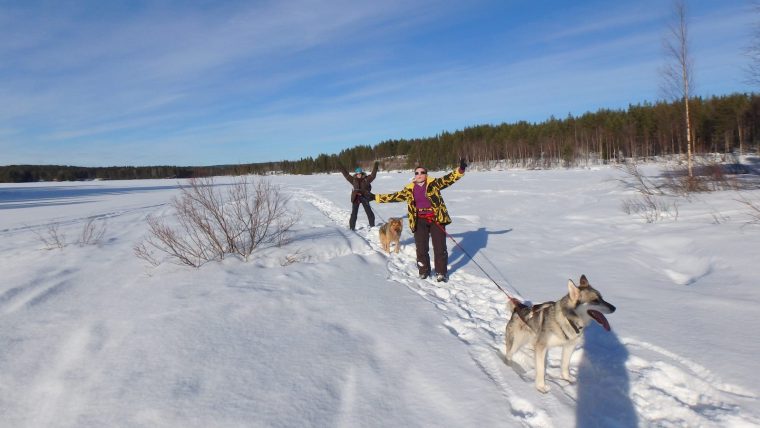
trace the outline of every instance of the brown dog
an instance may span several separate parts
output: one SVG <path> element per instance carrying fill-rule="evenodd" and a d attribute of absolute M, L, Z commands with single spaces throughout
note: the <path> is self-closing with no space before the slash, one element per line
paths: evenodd
<path fill-rule="evenodd" d="M 388 222 L 382 225 L 379 230 L 379 236 L 382 247 L 389 255 L 390 253 L 390 244 L 395 242 L 395 253 L 399 252 L 400 245 L 399 242 L 403 226 L 403 222 L 401 218 L 391 217 Z"/>

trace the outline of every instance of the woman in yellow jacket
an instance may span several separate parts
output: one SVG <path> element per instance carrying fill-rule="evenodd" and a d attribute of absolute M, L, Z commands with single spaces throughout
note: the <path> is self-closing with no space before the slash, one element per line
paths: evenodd
<path fill-rule="evenodd" d="M 447 274 L 448 254 L 446 244 L 446 237 L 445 226 L 452 222 L 440 192 L 461 178 L 464 174 L 467 164 L 463 158 L 458 168 L 442 177 L 436 178 L 427 177 L 427 169 L 423 167 L 416 167 L 413 181 L 398 192 L 386 194 L 376 194 L 368 193 L 370 200 L 374 199 L 377 203 L 399 202 L 406 201 L 408 206 L 408 217 L 410 230 L 414 233 L 419 277 L 423 279 L 427 278 L 431 272 L 429 250 L 429 242 L 432 237 L 436 277 L 437 281 L 444 282 L 448 279 Z"/>

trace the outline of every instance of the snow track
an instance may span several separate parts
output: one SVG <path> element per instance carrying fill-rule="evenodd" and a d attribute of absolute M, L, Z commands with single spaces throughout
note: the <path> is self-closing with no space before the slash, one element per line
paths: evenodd
<path fill-rule="evenodd" d="M 553 388 L 545 398 L 528 400 L 521 398 L 527 394 L 540 395 L 533 387 L 534 372 L 532 351 L 526 347 L 517 354 L 512 365 L 507 365 L 503 355 L 504 328 L 509 315 L 505 295 L 471 263 L 451 273 L 448 283 L 417 279 L 414 246 L 406 229 L 402 235 L 401 253 L 387 255 L 388 280 L 405 286 L 441 311 L 443 326 L 466 345 L 473 361 L 494 384 L 505 398 L 515 422 L 525 426 L 535 427 L 576 425 L 587 426 L 751 426 L 760 424 L 760 418 L 748 409 L 757 404 L 758 396 L 738 386 L 723 383 L 707 369 L 692 361 L 660 347 L 632 338 L 623 338 L 594 327 L 587 329 L 584 346 L 573 354 L 571 372 L 578 380 L 576 384 L 571 384 L 559 378 L 560 352 L 558 348 L 550 351 L 547 364 L 547 380 Z M 349 212 L 312 192 L 297 191 L 295 197 L 314 206 L 333 222 L 344 228 L 348 222 Z M 368 243 L 372 250 L 385 254 L 380 245 L 376 228 L 357 228 L 356 233 Z M 575 408 L 576 420 L 562 420 L 563 407 Z M 617 414 L 616 420 L 596 419 L 594 414 Z"/>
<path fill-rule="evenodd" d="M 154 212 L 157 208 L 165 207 L 169 205 L 168 203 L 161 203 L 152 205 L 132 207 L 98 214 L 84 217 L 79 217 L 63 220 L 30 225 L 26 224 L 22 226 L 4 229 L 0 229 L 0 235 L 10 235 L 18 233 L 23 233 L 34 230 L 38 230 L 43 231 L 52 225 L 65 227 L 83 224 L 90 220 L 107 220 L 127 215 L 146 213 Z"/>
<path fill-rule="evenodd" d="M 32 307 L 37 305 L 63 291 L 71 285 L 67 278 L 74 272 L 70 269 L 50 269 L 46 272 L 43 272 L 36 278 L 26 284 L 11 288 L 0 295 L 0 313 L 9 314 L 14 312 L 24 307 Z M 55 282 L 52 286 L 42 285 L 51 282 Z"/>

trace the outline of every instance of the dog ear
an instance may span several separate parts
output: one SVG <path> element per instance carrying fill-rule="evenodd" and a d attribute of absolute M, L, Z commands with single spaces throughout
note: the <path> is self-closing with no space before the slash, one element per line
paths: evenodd
<path fill-rule="evenodd" d="M 584 288 L 589 287 L 590 284 L 585 276 L 585 274 L 583 274 L 580 279 L 580 288 Z"/>
<path fill-rule="evenodd" d="M 568 290 L 568 294 L 570 298 L 573 303 L 577 301 L 580 297 L 580 291 L 578 287 L 577 287 L 571 279 L 569 279 L 567 284 Z"/>

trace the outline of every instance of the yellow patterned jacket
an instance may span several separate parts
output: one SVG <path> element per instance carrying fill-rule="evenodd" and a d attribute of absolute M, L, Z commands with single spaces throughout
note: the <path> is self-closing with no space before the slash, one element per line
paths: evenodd
<path fill-rule="evenodd" d="M 439 190 L 446 188 L 461 178 L 464 174 L 458 168 L 442 177 L 436 178 L 427 177 L 427 183 L 426 194 L 430 201 L 435 215 L 435 221 L 443 225 L 451 224 L 451 219 L 449 215 L 443 199 Z M 413 190 L 414 182 L 408 184 L 401 190 L 397 192 L 388 194 L 375 194 L 375 201 L 379 203 L 397 202 L 406 201 L 408 210 L 408 218 L 410 229 L 413 233 L 416 229 L 416 220 L 417 222 L 416 207 L 414 201 Z"/>

